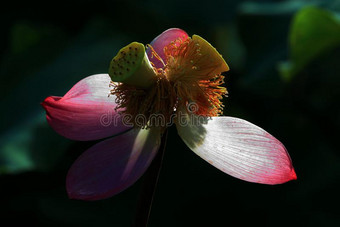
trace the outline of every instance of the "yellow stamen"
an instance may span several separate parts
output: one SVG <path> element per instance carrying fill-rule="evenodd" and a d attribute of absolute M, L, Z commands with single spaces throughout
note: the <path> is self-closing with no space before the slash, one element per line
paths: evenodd
<path fill-rule="evenodd" d="M 202 38 L 196 35 L 194 35 L 192 39 L 189 38 L 181 43 L 181 45 L 169 45 L 165 47 L 165 53 L 167 57 L 167 64 L 165 68 L 165 72 L 170 81 L 175 85 L 178 98 L 182 103 L 182 105 L 186 105 L 190 102 L 195 102 L 199 108 L 195 114 L 201 115 L 209 117 L 218 115 L 222 113 L 223 106 L 221 100 L 223 96 L 227 94 L 226 88 L 219 86 L 224 83 L 224 77 L 220 73 L 229 70 L 229 68 L 220 54 L 206 41 Z"/>
<path fill-rule="evenodd" d="M 230 69 L 220 54 L 209 43 L 195 34 L 192 39 L 188 38 L 184 40 L 178 39 L 168 45 L 163 49 L 167 60 L 166 65 L 163 61 L 150 45 L 148 45 L 153 55 L 165 65 L 163 69 L 153 69 L 156 75 L 153 79 L 152 85 L 148 89 L 124 83 L 113 84 L 112 94 L 116 95 L 118 107 L 126 109 L 122 113 L 131 114 L 131 124 L 138 115 L 144 116 L 147 120 L 143 127 L 153 126 L 152 117 L 156 114 L 162 115 L 167 125 L 172 119 L 172 114 L 179 108 L 194 102 L 197 107 L 194 113 L 205 117 L 217 116 L 222 114 L 223 106 L 221 100 L 227 93 L 226 87 L 222 87 L 224 77 L 221 73 Z"/>

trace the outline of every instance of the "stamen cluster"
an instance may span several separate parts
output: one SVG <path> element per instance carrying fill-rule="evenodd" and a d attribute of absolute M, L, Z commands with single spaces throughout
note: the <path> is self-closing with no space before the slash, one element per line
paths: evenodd
<path fill-rule="evenodd" d="M 186 106 L 190 103 L 195 103 L 197 107 L 194 113 L 205 117 L 217 116 L 222 114 L 223 106 L 221 100 L 223 96 L 227 94 L 226 88 L 221 86 L 224 82 L 224 76 L 219 72 L 215 72 L 221 63 L 217 61 L 211 61 L 210 57 L 201 52 L 202 50 L 200 43 L 190 38 L 183 40 L 179 38 L 165 47 L 164 52 L 166 56 L 166 63 L 164 68 L 153 68 L 157 75 L 154 79 L 153 85 L 147 89 L 138 88 L 138 87 L 122 83 L 112 83 L 113 88 L 110 93 L 116 96 L 117 107 L 123 109 L 122 113 L 133 116 L 131 120 L 133 122 L 135 116 L 142 114 L 147 120 L 153 114 L 161 114 L 168 123 L 173 120 L 171 117 L 176 110 L 180 107 Z M 161 59 L 151 46 L 149 46 L 153 54 L 157 59 Z M 149 121 L 144 127 L 152 126 Z M 186 111 L 192 112 L 190 109 Z"/>

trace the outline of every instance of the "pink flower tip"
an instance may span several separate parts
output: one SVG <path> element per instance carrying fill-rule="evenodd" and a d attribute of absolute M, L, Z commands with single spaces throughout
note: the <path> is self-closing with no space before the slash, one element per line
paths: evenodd
<path fill-rule="evenodd" d="M 291 173 L 291 177 L 290 180 L 297 180 L 297 176 L 295 171 L 293 167 L 292 169 Z"/>
<path fill-rule="evenodd" d="M 51 97 L 46 97 L 48 98 L 45 98 L 43 102 L 40 103 L 40 104 L 45 110 L 46 112 L 47 110 L 47 108 L 46 108 Z"/>
<path fill-rule="evenodd" d="M 53 106 L 53 102 L 54 103 L 60 99 L 62 97 L 50 96 L 46 98 L 45 98 L 43 102 L 40 103 L 47 113 L 49 112 L 48 106 L 49 107 Z"/>

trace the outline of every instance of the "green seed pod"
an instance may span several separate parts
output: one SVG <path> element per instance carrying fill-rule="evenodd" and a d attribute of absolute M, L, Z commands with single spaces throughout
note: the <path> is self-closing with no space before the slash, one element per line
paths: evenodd
<path fill-rule="evenodd" d="M 143 44 L 136 42 L 134 42 L 121 49 L 118 53 L 112 60 L 110 64 L 109 70 L 109 74 L 113 82 L 121 82 L 141 88 L 147 88 L 151 86 L 154 82 L 157 75 L 152 66 L 145 52 L 145 48 Z"/>

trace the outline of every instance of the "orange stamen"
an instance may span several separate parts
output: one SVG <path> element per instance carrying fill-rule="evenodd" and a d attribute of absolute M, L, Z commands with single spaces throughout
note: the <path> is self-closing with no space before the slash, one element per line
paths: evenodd
<path fill-rule="evenodd" d="M 152 86 L 148 90 L 120 83 L 111 85 L 115 87 L 110 91 L 117 97 L 116 101 L 119 108 L 125 108 L 123 112 L 132 115 L 132 122 L 139 113 L 149 119 L 144 127 L 152 126 L 151 117 L 154 114 L 161 114 L 165 119 L 166 125 L 172 120 L 171 116 L 179 106 L 185 106 L 191 103 L 195 103 L 198 108 L 194 114 L 200 115 L 206 117 L 218 116 L 222 114 L 223 106 L 221 99 L 227 94 L 227 89 L 221 86 L 224 82 L 224 77 L 221 70 L 229 69 L 221 56 L 215 50 L 211 51 L 211 44 L 209 47 L 202 38 L 193 37 L 193 39 L 189 38 L 184 40 L 178 39 L 163 48 L 167 61 L 166 65 L 159 55 L 158 55 L 151 45 L 147 45 L 154 57 L 163 63 L 164 68 L 157 68 L 152 64 L 157 74 L 157 76 Z"/>
<path fill-rule="evenodd" d="M 151 52 L 151 56 L 154 57 L 160 61 L 163 65 L 164 67 L 165 65 L 165 64 L 163 60 L 154 49 L 150 44 L 145 45 L 149 48 L 150 48 Z M 154 65 L 152 62 L 153 66 L 154 66 Z"/>

